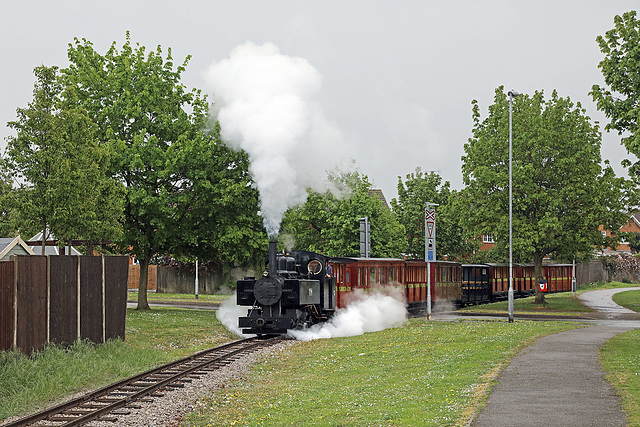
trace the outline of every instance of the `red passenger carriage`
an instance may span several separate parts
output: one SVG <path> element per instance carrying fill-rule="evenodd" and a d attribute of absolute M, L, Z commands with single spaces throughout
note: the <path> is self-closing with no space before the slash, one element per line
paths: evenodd
<path fill-rule="evenodd" d="M 378 286 L 398 286 L 404 289 L 407 302 L 410 311 L 418 311 L 426 308 L 427 298 L 427 262 L 420 260 L 412 260 L 408 261 L 394 258 L 334 258 L 332 262 L 333 268 L 333 275 L 336 279 L 337 300 L 337 308 L 343 308 L 348 304 L 355 289 L 369 290 Z M 461 264 L 453 262 L 436 261 L 430 263 L 431 269 L 431 298 L 434 305 L 447 303 L 460 306 L 462 298 L 462 290 L 460 286 L 461 276 Z"/>

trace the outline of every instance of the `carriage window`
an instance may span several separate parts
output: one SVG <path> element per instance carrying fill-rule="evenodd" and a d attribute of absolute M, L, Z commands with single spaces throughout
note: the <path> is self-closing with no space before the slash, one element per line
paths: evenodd
<path fill-rule="evenodd" d="M 369 281 L 370 285 L 376 283 L 376 268 L 374 267 L 370 267 Z"/>
<path fill-rule="evenodd" d="M 348 270 L 346 273 L 346 283 L 350 284 L 350 273 Z"/>

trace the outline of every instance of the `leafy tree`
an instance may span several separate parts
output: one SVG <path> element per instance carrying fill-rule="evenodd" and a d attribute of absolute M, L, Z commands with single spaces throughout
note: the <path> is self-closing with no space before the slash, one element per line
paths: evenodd
<path fill-rule="evenodd" d="M 594 248 L 605 244 L 597 227 L 601 224 L 616 231 L 626 220 L 622 178 L 616 178 L 610 166 L 602 167 L 600 154 L 601 136 L 597 125 L 591 124 L 580 104 L 574 105 L 569 98 L 560 98 L 554 90 L 550 100 L 545 101 L 542 92 L 536 91 L 532 96 L 522 95 L 515 99 L 513 115 L 513 249 L 515 260 L 521 262 L 534 261 L 536 277 L 541 278 L 542 259 L 548 255 L 566 259 L 590 257 Z M 508 158 L 509 101 L 502 87 L 498 87 L 487 119 L 481 120 L 478 103 L 473 101 L 473 136 L 465 146 L 463 161 L 463 175 L 466 186 L 465 192 L 472 205 L 468 218 L 470 230 L 478 235 L 492 233 L 500 250 L 508 250 L 509 223 Z M 538 294 L 538 301 L 543 302 L 544 294 Z"/>
<path fill-rule="evenodd" d="M 4 165 L 0 169 L 0 237 L 11 237 L 15 235 L 17 228 L 15 205 L 14 201 L 16 196 L 15 195 L 12 183 L 6 172 Z M 0 159 L 0 163 L 1 165 L 4 159 Z"/>
<path fill-rule="evenodd" d="M 638 253 L 640 250 L 640 233 L 636 232 L 630 232 L 622 234 L 624 235 L 622 236 L 627 239 L 629 246 L 631 250 L 634 254 Z"/>
<path fill-rule="evenodd" d="M 360 255 L 359 236 L 359 218 L 368 217 L 371 227 L 371 257 L 400 257 L 405 244 L 405 230 L 390 211 L 384 207 L 381 201 L 371 195 L 369 191 L 371 187 L 367 177 L 356 172 L 350 174 L 334 175 L 328 177 L 345 196 L 337 199 L 330 191 L 323 194 L 309 190 L 307 201 L 301 206 L 291 209 L 286 213 L 280 238 L 286 240 L 291 238 L 296 249 L 323 253 L 329 256 L 349 256 L 356 257 Z"/>
<path fill-rule="evenodd" d="M 153 255 L 170 252 L 183 256 L 198 256 L 204 261 L 230 255 L 239 260 L 246 256 L 265 239 L 263 230 L 256 227 L 257 200 L 253 205 L 256 195 L 246 171 L 246 156 L 231 152 L 220 143 L 218 128 L 208 129 L 208 102 L 200 90 L 188 91 L 180 81 L 190 56 L 175 70 L 170 48 L 165 57 L 160 46 L 148 53 L 142 45 L 133 46 L 128 32 L 124 45 L 118 51 L 115 41 L 105 55 L 97 54 L 90 41 L 77 39 L 68 48 L 70 67 L 63 72 L 67 86 L 76 91 L 79 101 L 98 125 L 98 140 L 113 147 L 115 154 L 111 167 L 112 175 L 126 185 L 124 234 L 119 243 L 122 248 L 138 257 L 141 267 L 137 309 L 148 309 L 147 294 L 147 270 Z"/>
<path fill-rule="evenodd" d="M 246 152 L 230 150 L 221 139 L 218 123 L 208 133 L 204 143 L 186 146 L 178 153 L 185 165 L 185 188 L 177 195 L 180 199 L 178 205 L 189 206 L 178 224 L 180 234 L 174 237 L 170 250 L 174 256 L 182 256 L 191 260 L 196 257 L 200 260 L 212 260 L 217 267 L 259 262 L 268 244 L 268 239 L 259 215 L 258 192 L 248 171 L 249 161 Z"/>
<path fill-rule="evenodd" d="M 398 179 L 398 199 L 392 199 L 391 204 L 394 213 L 407 232 L 407 245 L 403 251 L 407 256 L 415 258 L 424 258 L 425 250 L 425 232 L 424 228 L 425 220 L 424 215 L 427 202 L 436 203 L 441 206 L 436 208 L 437 214 L 436 230 L 437 234 L 437 253 L 440 260 L 445 254 L 452 258 L 460 258 L 470 250 L 468 240 L 464 235 L 464 228 L 460 226 L 461 210 L 460 198 L 457 192 L 450 189 L 450 183 L 447 181 L 443 183 L 441 177 L 435 172 L 425 173 L 418 167 L 415 172 L 407 175 L 404 184 L 400 176 Z"/>
<path fill-rule="evenodd" d="M 622 139 L 622 143 L 630 153 L 640 157 L 640 124 L 638 120 L 640 116 L 640 22 L 636 17 L 636 11 L 632 10 L 614 18 L 615 27 L 596 39 L 605 58 L 598 65 L 609 88 L 594 85 L 590 93 L 597 104 L 598 109 L 603 111 L 610 121 L 605 127 L 606 130 L 617 130 L 619 134 L 628 133 Z M 624 164 L 630 167 L 630 171 L 637 179 L 640 175 L 640 164 L 637 160 L 633 165 L 628 159 Z"/>
<path fill-rule="evenodd" d="M 16 135 L 8 138 L 6 165 L 14 180 L 21 183 L 15 192 L 15 207 L 19 213 L 21 230 L 38 227 L 43 231 L 42 253 L 45 248 L 44 242 L 51 231 L 62 244 L 72 239 L 87 239 L 95 241 L 114 238 L 119 231 L 119 221 L 121 213 L 120 188 L 105 176 L 105 166 L 109 155 L 108 150 L 97 145 L 94 134 L 95 126 L 84 111 L 74 103 L 64 103 L 61 98 L 62 89 L 56 67 L 41 66 L 34 70 L 37 79 L 34 89 L 34 99 L 28 106 L 17 110 L 18 119 L 7 124 L 16 131 Z"/>

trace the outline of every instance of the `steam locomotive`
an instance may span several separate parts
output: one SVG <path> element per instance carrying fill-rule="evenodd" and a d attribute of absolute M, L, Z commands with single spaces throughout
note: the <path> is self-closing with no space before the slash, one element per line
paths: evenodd
<path fill-rule="evenodd" d="M 353 296 L 355 290 L 372 291 L 381 286 L 402 286 L 404 290 L 408 312 L 416 314 L 423 312 L 427 304 L 429 286 L 432 306 L 448 307 L 487 303 L 507 299 L 510 267 L 504 264 L 461 264 L 456 262 L 436 261 L 428 263 L 422 260 L 406 260 L 390 258 L 328 258 L 316 253 L 305 251 L 293 251 L 289 254 L 277 254 L 276 243 L 272 242 L 269 247 L 268 271 L 260 278 L 248 277 L 237 282 L 237 305 L 249 307 L 247 316 L 239 317 L 239 325 L 244 334 L 271 335 L 286 334 L 288 329 L 301 329 L 329 319 L 337 309 L 345 308 Z M 571 264 L 544 264 L 543 275 L 548 282 L 548 292 L 571 291 L 575 274 Z M 514 265 L 513 274 L 514 296 L 518 298 L 534 294 L 537 285 L 532 265 Z M 332 274 L 328 278 L 326 267 L 329 262 L 332 266 Z"/>
<path fill-rule="evenodd" d="M 335 278 L 327 276 L 326 268 L 328 259 L 322 255 L 306 251 L 292 251 L 288 254 L 278 254 L 275 241 L 269 243 L 268 269 L 261 278 L 249 277 L 237 281 L 237 305 L 249 307 L 247 315 L 239 318 L 239 326 L 244 334 L 269 335 L 285 334 L 289 329 L 301 329 L 326 320 L 333 315 L 335 309 L 336 293 Z"/>

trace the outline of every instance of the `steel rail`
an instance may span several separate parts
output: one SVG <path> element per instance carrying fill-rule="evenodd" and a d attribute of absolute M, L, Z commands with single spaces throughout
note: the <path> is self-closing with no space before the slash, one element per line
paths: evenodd
<path fill-rule="evenodd" d="M 79 397 L 7 424 L 3 424 L 4 427 L 18 427 L 31 425 L 58 415 L 68 419 L 59 418 L 51 421 L 56 423 L 47 426 L 76 426 L 81 425 L 128 405 L 141 398 L 149 395 L 160 389 L 167 387 L 185 377 L 207 368 L 216 362 L 230 363 L 233 356 L 274 343 L 274 339 L 249 338 L 225 344 L 221 346 L 201 351 L 189 356 L 144 372 L 104 387 Z M 119 391 L 124 397 L 108 396 Z M 92 402 L 96 403 L 95 407 L 81 408 Z M 67 412 L 74 408 L 78 408 L 77 414 L 71 414 Z M 126 387 L 132 387 L 126 391 L 121 391 Z M 37 425 L 45 427 L 42 423 Z"/>

